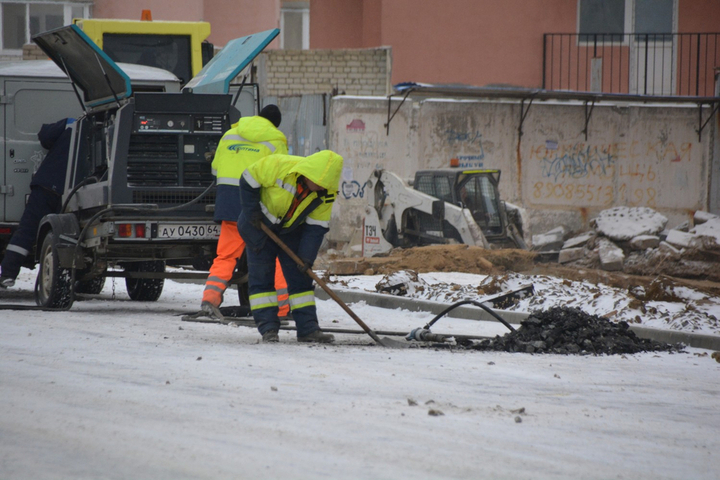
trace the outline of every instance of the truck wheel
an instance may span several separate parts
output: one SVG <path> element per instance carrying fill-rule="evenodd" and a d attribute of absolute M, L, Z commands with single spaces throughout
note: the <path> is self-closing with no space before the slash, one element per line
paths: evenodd
<path fill-rule="evenodd" d="M 106 280 L 106 276 L 98 276 L 100 277 L 95 277 L 89 280 L 81 281 L 76 282 L 75 289 L 75 293 L 90 294 L 97 294 L 101 293 L 104 287 Z"/>
<path fill-rule="evenodd" d="M 237 285 L 238 296 L 239 304 L 242 306 L 250 306 L 249 295 L 249 285 L 247 280 Z M 234 274 L 236 276 L 244 276 L 248 273 L 247 256 L 245 251 L 238 260 L 236 268 Z"/>
<path fill-rule="evenodd" d="M 69 308 L 72 304 L 74 299 L 72 289 L 72 276 L 71 269 L 60 267 L 55 237 L 53 233 L 49 232 L 45 237 L 42 244 L 39 262 L 39 270 L 36 282 L 36 303 L 40 306 L 50 308 Z"/>
<path fill-rule="evenodd" d="M 164 279 L 146 278 L 126 278 L 125 281 L 128 294 L 132 301 L 157 301 L 161 295 L 164 285 Z M 142 262 L 134 262 L 124 264 L 125 270 L 129 272 L 165 272 L 165 261 L 144 261 Z"/>

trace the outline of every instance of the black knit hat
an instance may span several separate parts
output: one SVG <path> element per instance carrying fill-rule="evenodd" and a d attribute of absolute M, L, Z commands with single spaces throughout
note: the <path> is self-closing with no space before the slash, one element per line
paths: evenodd
<path fill-rule="evenodd" d="M 275 127 L 279 127 L 281 122 L 282 118 L 281 112 L 277 106 L 273 104 L 269 104 L 262 109 L 259 115 L 260 116 L 270 121 Z"/>

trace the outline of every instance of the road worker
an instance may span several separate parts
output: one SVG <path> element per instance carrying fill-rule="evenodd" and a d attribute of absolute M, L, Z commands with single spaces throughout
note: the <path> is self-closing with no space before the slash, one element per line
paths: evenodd
<path fill-rule="evenodd" d="M 297 340 L 301 342 L 332 343 L 335 337 L 321 331 L 317 317 L 312 279 L 305 272 L 314 262 L 324 237 L 329 230 L 332 206 L 337 194 L 343 163 L 342 156 L 328 150 L 323 150 L 305 158 L 291 155 L 270 155 L 248 167 L 243 174 L 240 183 L 242 209 L 238 222 L 238 229 L 247 246 L 250 303 L 253 316 L 264 343 L 279 342 L 278 298 L 273 285 L 276 269 L 276 256 L 287 281 L 291 312 L 297 328 Z M 305 263 L 302 268 L 262 231 L 262 223 L 278 235 L 281 241 Z"/>
<path fill-rule="evenodd" d="M 201 309 L 206 315 L 215 318 L 222 318 L 219 307 L 223 300 L 223 295 L 228 286 L 237 265 L 237 261 L 242 255 L 245 248 L 245 243 L 239 234 L 236 222 L 241 210 L 239 186 L 240 178 L 244 170 L 255 162 L 270 154 L 287 154 L 287 138 L 278 128 L 281 122 L 281 113 L 276 105 L 266 105 L 257 116 L 243 117 L 226 132 L 225 132 L 218 145 L 212 164 L 212 172 L 217 178 L 217 189 L 214 220 L 221 223 L 220 235 L 217 247 L 217 255 L 210 269 L 203 294 Z M 281 305 L 280 316 L 287 316 L 289 309 L 287 298 L 287 287 L 279 267 L 275 283 Z"/>

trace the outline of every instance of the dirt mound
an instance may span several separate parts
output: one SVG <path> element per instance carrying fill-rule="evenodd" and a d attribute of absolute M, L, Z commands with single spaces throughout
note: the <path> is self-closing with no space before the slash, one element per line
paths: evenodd
<path fill-rule="evenodd" d="M 512 272 L 526 275 L 558 277 L 571 281 L 579 281 L 605 285 L 630 291 L 634 295 L 642 299 L 655 300 L 672 293 L 673 289 L 679 287 L 690 287 L 711 296 L 720 296 L 720 283 L 705 279 L 681 278 L 655 273 L 646 275 L 623 272 L 612 272 L 590 267 L 566 266 L 553 262 L 542 262 L 536 252 L 514 249 L 505 249 L 493 250 L 459 244 L 457 245 L 436 245 L 392 250 L 389 255 L 382 257 L 366 257 L 340 258 L 329 256 L 319 258 L 315 265 L 316 269 L 325 270 L 326 275 L 390 274 L 404 270 L 412 270 L 419 273 L 438 272 L 453 272 L 500 276 Z M 503 289 L 499 279 L 496 286 L 491 283 L 483 286 L 483 294 L 493 294 Z M 644 294 L 638 287 L 646 290 Z"/>
<path fill-rule="evenodd" d="M 522 323 L 520 328 L 503 336 L 468 344 L 472 349 L 512 352 L 570 354 L 629 354 L 652 351 L 666 351 L 671 352 L 682 351 L 683 345 L 672 345 L 637 337 L 625 321 L 614 323 L 602 317 L 588 314 L 577 308 L 556 307 L 545 311 L 536 311 Z"/>
<path fill-rule="evenodd" d="M 337 274 L 362 273 L 367 274 L 387 274 L 402 270 L 413 270 L 420 273 L 435 272 L 456 272 L 482 274 L 495 274 L 507 271 L 521 271 L 532 267 L 536 254 L 523 250 L 512 249 L 492 250 L 461 244 L 454 245 L 435 245 L 392 250 L 387 256 L 381 257 L 341 259 L 331 259 L 327 261 L 327 266 L 330 273 Z"/>

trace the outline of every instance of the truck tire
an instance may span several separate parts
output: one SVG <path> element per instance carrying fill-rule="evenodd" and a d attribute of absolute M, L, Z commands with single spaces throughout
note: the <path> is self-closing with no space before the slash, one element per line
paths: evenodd
<path fill-rule="evenodd" d="M 75 287 L 75 292 L 83 294 L 97 294 L 101 293 L 104 287 L 106 280 L 106 276 L 99 276 L 83 281 L 77 281 Z"/>
<path fill-rule="evenodd" d="M 245 281 L 237 285 L 238 296 L 239 304 L 242 306 L 250 306 L 249 295 L 249 285 L 247 281 Z M 241 277 L 244 276 L 248 273 L 247 256 L 245 250 L 239 259 L 238 259 L 236 268 L 233 276 L 237 276 Z"/>
<path fill-rule="evenodd" d="M 68 308 L 73 304 L 72 277 L 72 270 L 67 268 L 61 268 L 57 251 L 56 238 L 52 231 L 49 231 L 44 238 L 40 252 L 39 263 L 39 270 L 36 282 L 36 302 L 39 306 L 49 308 Z"/>
<path fill-rule="evenodd" d="M 125 281 L 128 294 L 131 300 L 138 301 L 156 301 L 160 298 L 164 285 L 164 279 L 146 278 L 126 278 Z M 125 270 L 129 272 L 165 272 L 165 261 L 143 261 L 141 262 L 124 263 Z"/>

